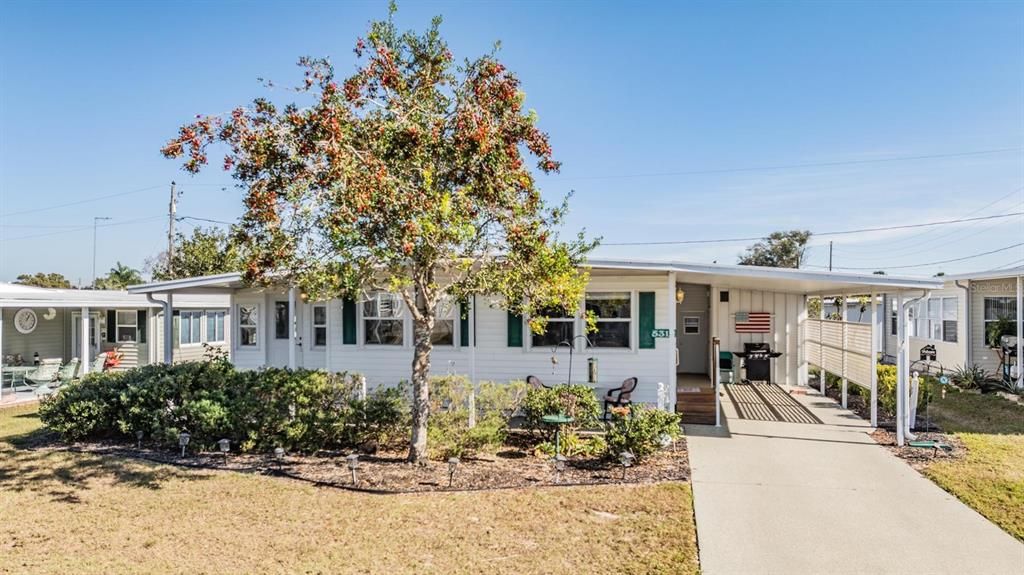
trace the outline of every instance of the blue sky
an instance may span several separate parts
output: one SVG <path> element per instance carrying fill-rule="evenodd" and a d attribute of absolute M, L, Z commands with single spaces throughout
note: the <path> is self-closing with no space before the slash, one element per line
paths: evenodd
<path fill-rule="evenodd" d="M 521 76 L 529 107 L 536 109 L 563 166 L 562 174 L 541 180 L 551 199 L 575 189 L 568 229 L 584 228 L 609 243 L 755 237 L 778 229 L 801 228 L 822 232 L 1001 214 L 1024 210 L 1024 3 L 957 3 L 440 3 L 404 2 L 396 18 L 403 27 L 425 28 L 433 14 L 444 15 L 443 31 L 457 57 L 479 55 L 501 39 L 503 61 Z M 330 56 L 341 72 L 354 66 L 351 48 L 369 20 L 386 15 L 386 3 L 120 3 L 9 2 L 0 7 L 0 282 L 30 271 L 61 272 L 77 283 L 91 278 L 93 216 L 112 217 L 98 230 L 97 267 L 104 271 L 118 260 L 138 268 L 165 246 L 168 183 L 176 179 L 182 192 L 180 215 L 230 221 L 241 213 L 241 194 L 218 168 L 191 178 L 157 152 L 178 126 L 198 113 L 221 113 L 261 95 L 287 100 L 287 93 L 266 93 L 257 77 L 288 85 L 300 81 L 299 55 Z M 833 240 L 835 267 L 878 269 L 914 274 L 990 269 L 1024 259 L 1024 246 L 951 264 L 900 267 L 973 255 L 1024 241 L 1024 218 L 1019 216 L 931 228 L 815 238 L 808 264 L 826 266 L 829 239 Z M 691 245 L 602 247 L 598 254 L 733 263 L 747 242 Z M 190 232 L 195 220 L 178 225 Z"/>

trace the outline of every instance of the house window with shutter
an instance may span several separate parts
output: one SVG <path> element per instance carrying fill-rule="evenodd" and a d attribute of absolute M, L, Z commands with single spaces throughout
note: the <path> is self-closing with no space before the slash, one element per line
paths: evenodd
<path fill-rule="evenodd" d="M 115 330 L 117 343 L 132 343 L 138 341 L 138 330 L 139 324 L 138 320 L 139 316 L 136 310 L 118 310 L 116 313 L 116 325 Z"/>
<path fill-rule="evenodd" d="M 587 293 L 585 303 L 585 309 L 588 314 L 593 314 L 596 318 L 596 331 L 587 334 L 588 344 L 593 347 L 612 348 L 631 348 L 630 336 L 632 329 L 632 294 L 628 292 Z M 584 330 L 586 321 L 584 317 L 582 326 Z"/>

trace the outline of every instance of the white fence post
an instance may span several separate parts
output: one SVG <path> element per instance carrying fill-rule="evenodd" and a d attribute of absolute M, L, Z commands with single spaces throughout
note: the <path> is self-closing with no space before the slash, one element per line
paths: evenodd
<path fill-rule="evenodd" d="M 367 396 L 367 382 L 365 376 L 359 376 L 359 397 L 360 401 L 365 401 Z"/>

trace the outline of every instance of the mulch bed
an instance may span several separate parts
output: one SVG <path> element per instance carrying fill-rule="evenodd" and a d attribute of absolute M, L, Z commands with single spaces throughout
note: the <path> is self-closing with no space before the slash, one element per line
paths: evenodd
<path fill-rule="evenodd" d="M 959 438 L 953 435 L 948 435 L 938 431 L 914 431 L 916 438 L 921 441 L 935 440 L 950 446 L 952 450 L 913 447 L 909 445 L 909 439 L 903 447 L 896 446 L 896 435 L 893 428 L 878 427 L 871 435 L 875 441 L 919 471 L 923 470 L 933 462 L 941 460 L 957 460 L 966 457 L 967 449 Z"/>
<path fill-rule="evenodd" d="M 444 460 L 415 465 L 404 462 L 405 452 L 360 455 L 355 484 L 344 453 L 319 454 L 314 456 L 287 454 L 280 463 L 268 454 L 231 454 L 226 457 L 219 453 L 189 453 L 180 458 L 180 453 L 117 443 L 77 443 L 69 448 L 76 451 L 139 459 L 173 465 L 282 476 L 326 486 L 380 493 L 395 493 L 503 489 L 539 486 L 594 485 L 616 483 L 648 483 L 688 480 L 690 473 L 685 438 L 680 438 L 674 445 L 625 470 L 617 463 L 590 458 L 569 458 L 565 470 L 558 474 L 550 458 L 536 456 L 527 448 L 511 446 L 493 455 L 480 455 L 460 461 L 449 488 L 448 464 Z"/>

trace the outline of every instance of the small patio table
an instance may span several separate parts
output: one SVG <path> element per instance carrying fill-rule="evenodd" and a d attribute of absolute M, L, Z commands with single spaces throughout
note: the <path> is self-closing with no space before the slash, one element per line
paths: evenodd
<path fill-rule="evenodd" d="M 3 389 L 3 385 L 9 382 L 12 392 L 16 392 L 18 383 L 25 384 L 25 376 L 36 369 L 34 366 L 5 366 L 0 369 L 0 398 L 2 398 Z"/>
<path fill-rule="evenodd" d="M 556 430 L 556 458 L 560 453 L 560 432 L 561 428 L 564 424 L 573 423 L 574 418 L 561 413 L 554 415 L 547 415 L 542 417 L 542 422 L 548 425 L 554 425 Z"/>

